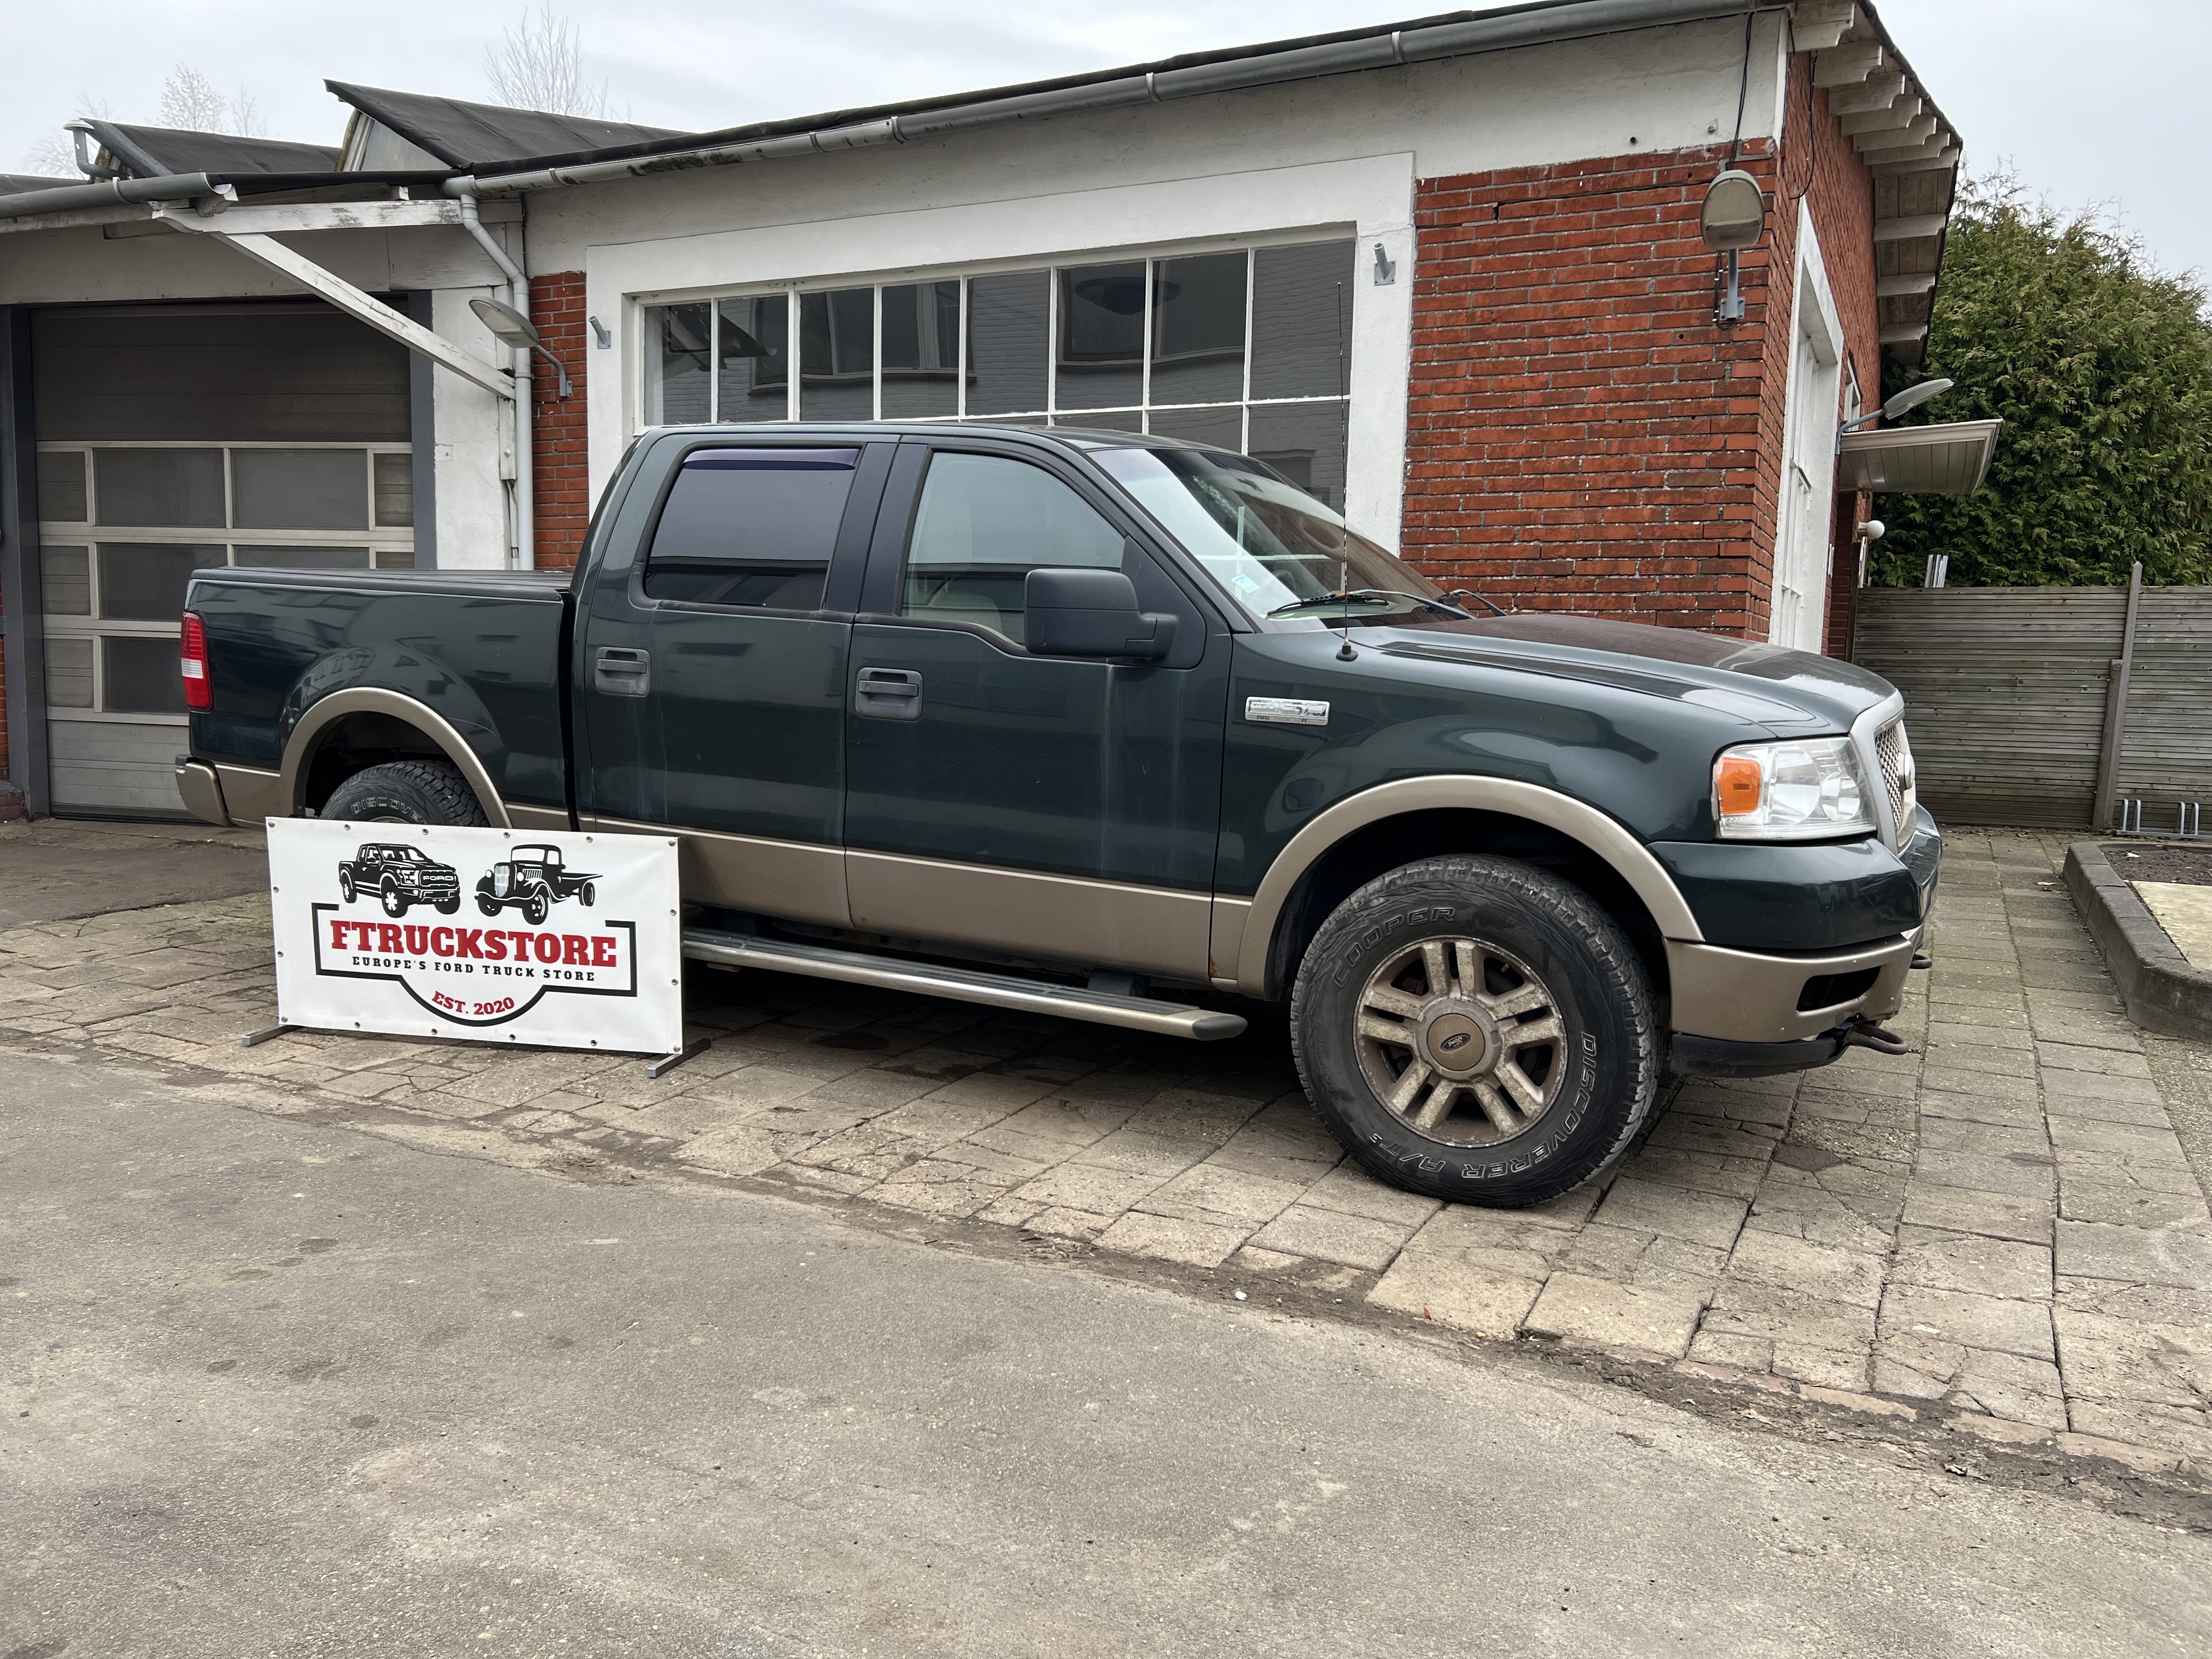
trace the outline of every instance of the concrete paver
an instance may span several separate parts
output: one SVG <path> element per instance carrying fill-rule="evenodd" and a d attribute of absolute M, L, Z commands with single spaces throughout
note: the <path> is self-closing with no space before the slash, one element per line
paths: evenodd
<path fill-rule="evenodd" d="M 2022 833 L 1954 833 L 1930 943 L 1936 969 L 1916 978 L 1895 1027 L 1916 1043 L 1904 1058 L 1862 1052 L 1797 1078 L 1680 1085 L 1608 1182 L 1522 1212 L 1449 1207 L 1382 1186 L 1342 1157 L 1300 1095 L 1279 1018 L 1262 1014 L 1237 1042 L 1202 1046 L 764 974 L 695 974 L 690 1018 L 715 1047 L 657 1082 L 623 1057 L 470 1048 L 303 1033 L 243 1051 L 237 1036 L 269 1021 L 265 904 L 250 894 L 68 921 L 38 918 L 0 933 L 0 1046 L 84 1049 L 215 1074 L 261 1110 L 369 1110 L 426 1143 L 524 1162 L 660 1158 L 708 1176 L 776 1183 L 795 1194 L 1021 1230 L 1062 1251 L 1089 1249 L 1171 1261 L 1249 1280 L 1285 1279 L 1470 1333 L 1591 1343 L 1800 1385 L 2137 1444 L 2174 1457 L 2212 1458 L 2212 1219 L 2201 1124 L 2212 1123 L 2212 1049 L 2135 1031 L 2057 879 L 2061 842 Z"/>

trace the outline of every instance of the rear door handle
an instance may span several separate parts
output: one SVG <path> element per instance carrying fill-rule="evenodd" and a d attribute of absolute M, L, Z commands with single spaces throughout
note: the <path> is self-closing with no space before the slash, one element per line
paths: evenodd
<path fill-rule="evenodd" d="M 872 718 L 906 720 L 918 720 L 921 707 L 922 679 L 919 672 L 889 668 L 863 668 L 855 681 L 854 710 L 857 714 Z"/>
<path fill-rule="evenodd" d="M 650 653 L 643 649 L 604 647 L 598 650 L 594 661 L 594 689 L 610 696 L 645 696 L 650 689 Z"/>

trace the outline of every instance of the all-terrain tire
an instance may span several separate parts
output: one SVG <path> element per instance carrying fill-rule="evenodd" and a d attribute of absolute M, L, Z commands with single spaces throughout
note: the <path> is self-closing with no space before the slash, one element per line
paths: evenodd
<path fill-rule="evenodd" d="M 1508 859 L 1460 854 L 1425 860 L 1382 875 L 1351 895 L 1325 921 L 1304 954 L 1291 999 L 1292 1048 L 1308 1096 L 1346 1151 L 1383 1181 L 1431 1197 L 1492 1207 L 1525 1207 L 1570 1190 L 1603 1171 L 1624 1153 L 1648 1116 L 1656 1095 L 1663 1045 L 1648 973 L 1620 927 L 1579 889 L 1536 867 Z M 1487 1053 L 1492 1072 L 1464 1076 L 1451 1070 Z M 1416 1121 L 1441 1112 L 1425 1133 Z M 1388 1095 L 1410 1097 L 1394 1111 Z"/>
<path fill-rule="evenodd" d="M 390 822 L 444 826 L 484 826 L 488 821 L 477 796 L 458 769 L 444 761 L 410 760 L 372 766 L 343 781 L 332 793 L 319 812 L 322 819 L 358 822 Z"/>

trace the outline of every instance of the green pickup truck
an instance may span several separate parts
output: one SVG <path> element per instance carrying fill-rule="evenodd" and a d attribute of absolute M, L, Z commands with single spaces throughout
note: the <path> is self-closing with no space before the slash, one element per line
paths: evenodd
<path fill-rule="evenodd" d="M 1850 665 L 1739 640 L 1547 612 L 1513 613 L 1418 574 L 1270 466 L 1238 453 L 1115 432 L 897 423 L 655 429 L 635 442 L 599 501 L 577 570 L 556 574 L 208 570 L 192 579 L 182 639 L 191 747 L 177 769 L 185 804 L 218 824 L 283 815 L 680 836 L 687 957 L 963 999 L 1202 1040 L 1241 1033 L 1240 1001 L 1284 1003 L 1307 1093 L 1346 1150 L 1384 1180 L 1444 1199 L 1508 1207 L 1537 1202 L 1590 1179 L 1632 1142 L 1667 1074 L 1758 1076 L 1825 1064 L 1854 1044 L 1903 1052 L 1880 1021 L 1898 1010 L 1937 880 L 1941 836 L 1917 801 L 1899 694 Z"/>

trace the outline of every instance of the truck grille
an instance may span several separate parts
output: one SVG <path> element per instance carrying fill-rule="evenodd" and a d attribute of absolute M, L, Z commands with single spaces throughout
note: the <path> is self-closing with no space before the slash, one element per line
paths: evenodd
<path fill-rule="evenodd" d="M 1917 816 L 1917 793 L 1915 765 L 1901 716 L 1884 726 L 1875 736 L 1875 747 L 1897 843 L 1901 845 L 1911 837 Z"/>

